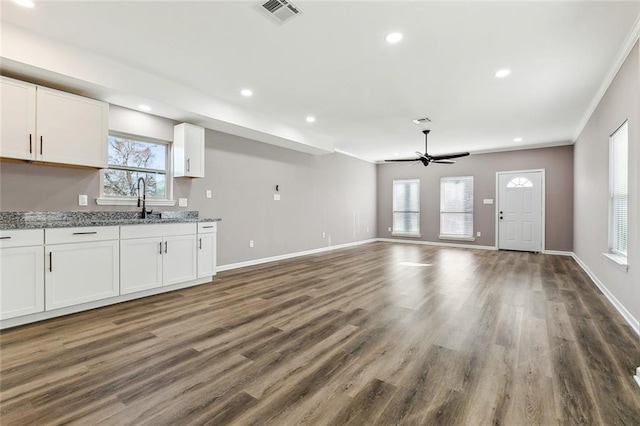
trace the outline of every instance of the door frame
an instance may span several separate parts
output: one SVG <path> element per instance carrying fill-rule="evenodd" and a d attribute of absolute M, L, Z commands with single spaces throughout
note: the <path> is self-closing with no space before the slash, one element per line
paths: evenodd
<path fill-rule="evenodd" d="M 542 214 L 541 221 L 541 253 L 546 253 L 545 228 L 546 208 L 545 201 L 546 197 L 545 168 L 540 169 L 528 169 L 520 170 L 502 171 L 496 172 L 496 181 L 495 185 L 496 189 L 495 218 L 495 249 L 500 251 L 499 244 L 499 205 L 500 190 L 499 181 L 500 175 L 506 174 L 540 172 L 541 174 L 541 198 L 542 196 L 541 205 Z"/>

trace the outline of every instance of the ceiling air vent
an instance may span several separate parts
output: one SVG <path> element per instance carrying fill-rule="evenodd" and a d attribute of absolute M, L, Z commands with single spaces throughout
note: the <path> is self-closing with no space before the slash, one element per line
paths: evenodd
<path fill-rule="evenodd" d="M 257 9 L 263 14 L 278 25 L 281 25 L 301 14 L 303 12 L 292 3 L 286 0 L 270 0 L 256 5 Z"/>

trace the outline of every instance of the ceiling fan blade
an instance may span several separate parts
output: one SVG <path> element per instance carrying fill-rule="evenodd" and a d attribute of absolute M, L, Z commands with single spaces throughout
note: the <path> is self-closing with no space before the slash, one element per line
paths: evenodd
<path fill-rule="evenodd" d="M 416 151 L 415 153 L 422 159 L 424 159 L 428 161 L 430 161 L 430 159 L 431 158 L 427 157 L 427 154 L 423 154 L 419 152 Z"/>
<path fill-rule="evenodd" d="M 462 152 L 458 153 L 454 153 L 441 155 L 431 156 L 432 160 L 441 160 L 457 158 L 464 157 L 470 155 L 469 152 Z"/>
<path fill-rule="evenodd" d="M 421 159 L 419 158 L 416 158 L 412 159 L 393 159 L 383 160 L 386 162 L 412 162 L 421 161 Z"/>
<path fill-rule="evenodd" d="M 442 164 L 455 164 L 456 162 L 452 160 L 434 160 L 431 162 L 435 163 Z"/>

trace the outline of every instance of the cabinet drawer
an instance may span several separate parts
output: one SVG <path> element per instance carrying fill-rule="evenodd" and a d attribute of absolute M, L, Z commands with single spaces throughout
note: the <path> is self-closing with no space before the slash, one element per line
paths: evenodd
<path fill-rule="evenodd" d="M 45 244 L 59 244 L 98 241 L 115 240 L 119 239 L 119 226 L 108 226 L 106 227 L 87 227 L 63 228 L 45 229 Z"/>
<path fill-rule="evenodd" d="M 129 225 L 121 227 L 121 239 L 149 238 L 152 237 L 160 237 L 195 234 L 197 229 L 196 223 L 176 223 L 172 224 L 160 224 L 138 225 Z"/>
<path fill-rule="evenodd" d="M 198 224 L 198 232 L 199 234 L 206 233 L 216 233 L 217 231 L 217 223 L 215 222 L 201 222 L 199 223 Z"/>
<path fill-rule="evenodd" d="M 0 231 L 0 248 L 21 247 L 27 246 L 44 245 L 44 231 L 41 229 L 35 229 L 33 230 L 4 230 Z"/>

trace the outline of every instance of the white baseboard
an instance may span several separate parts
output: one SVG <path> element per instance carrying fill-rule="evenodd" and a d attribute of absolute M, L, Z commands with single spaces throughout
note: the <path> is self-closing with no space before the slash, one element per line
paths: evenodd
<path fill-rule="evenodd" d="M 579 257 L 574 253 L 572 257 L 587 274 L 595 284 L 601 291 L 624 318 L 636 333 L 640 336 L 640 321 L 634 317 L 603 283 L 595 276 L 585 263 L 581 261 Z"/>
<path fill-rule="evenodd" d="M 497 247 L 493 246 L 487 246 L 467 244 L 451 243 L 439 242 L 435 242 L 420 240 L 391 239 L 389 238 L 377 238 L 376 241 L 383 242 L 402 243 L 411 244 L 428 245 L 435 246 L 452 247 L 473 249 L 490 250 L 497 250 Z"/>
<path fill-rule="evenodd" d="M 330 251 L 337 249 L 352 247 L 377 241 L 375 239 L 370 239 L 353 242 L 314 249 L 298 252 L 251 260 L 218 266 L 215 271 L 219 272 L 251 266 L 298 257 Z"/>
<path fill-rule="evenodd" d="M 568 256 L 573 257 L 575 256 L 573 252 L 567 251 L 547 250 L 543 250 L 543 254 L 553 255 L 564 256 Z"/>

